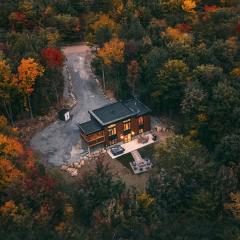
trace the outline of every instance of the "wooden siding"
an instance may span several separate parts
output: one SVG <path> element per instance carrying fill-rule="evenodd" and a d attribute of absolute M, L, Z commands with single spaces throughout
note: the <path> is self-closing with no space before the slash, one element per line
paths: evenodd
<path fill-rule="evenodd" d="M 150 115 L 145 115 L 143 116 L 144 118 L 144 132 L 150 131 L 151 129 L 151 119 Z"/>

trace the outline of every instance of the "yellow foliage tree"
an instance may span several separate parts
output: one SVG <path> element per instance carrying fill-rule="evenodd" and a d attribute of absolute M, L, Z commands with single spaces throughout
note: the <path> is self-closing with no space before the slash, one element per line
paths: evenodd
<path fill-rule="evenodd" d="M 34 15 L 33 14 L 33 3 L 31 1 L 27 0 L 23 0 L 19 2 L 19 9 L 27 15 L 30 16 Z"/>
<path fill-rule="evenodd" d="M 98 20 L 94 22 L 94 23 L 90 25 L 90 28 L 94 30 L 95 33 L 98 29 L 106 27 L 107 28 L 111 30 L 111 31 L 116 33 L 118 29 L 118 24 L 107 15 L 105 14 L 103 14 L 98 16 Z"/>
<path fill-rule="evenodd" d="M 137 201 L 145 207 L 143 208 L 148 208 L 150 206 L 155 203 L 155 199 L 145 192 L 137 196 Z"/>
<path fill-rule="evenodd" d="M 98 57 L 100 57 L 106 65 L 110 65 L 114 62 L 118 63 L 122 63 L 124 60 L 124 51 L 125 45 L 123 41 L 117 38 L 113 39 L 111 41 L 104 44 L 103 48 L 99 49 L 97 53 Z"/>
<path fill-rule="evenodd" d="M 153 214 L 154 216 L 154 211 L 155 199 L 148 194 L 149 193 L 144 192 L 144 193 L 137 195 L 137 197 L 136 198 L 139 209 L 141 209 L 142 210 L 140 211 L 144 213 L 144 216 L 148 216 L 152 219 Z"/>
<path fill-rule="evenodd" d="M 48 46 L 52 47 L 56 46 L 59 41 L 60 41 L 61 37 L 58 31 L 59 30 L 49 28 L 45 30 L 48 42 Z"/>
<path fill-rule="evenodd" d="M 197 6 L 195 1 L 193 0 L 184 0 L 182 5 L 182 9 L 186 12 L 193 13 L 195 12 L 196 5 Z"/>
<path fill-rule="evenodd" d="M 231 76 L 236 77 L 240 77 L 240 67 L 238 67 L 234 68 L 231 72 Z"/>

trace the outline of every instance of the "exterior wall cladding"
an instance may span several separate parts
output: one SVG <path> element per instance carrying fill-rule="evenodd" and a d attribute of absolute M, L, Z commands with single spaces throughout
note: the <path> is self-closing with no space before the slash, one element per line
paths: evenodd
<path fill-rule="evenodd" d="M 136 136 L 137 135 L 139 134 L 139 130 L 140 130 L 138 119 L 140 117 L 134 117 L 136 118 L 131 118 L 131 122 L 130 126 L 131 132 L 134 132 Z M 124 124 L 123 121 L 119 121 L 121 122 L 116 122 L 117 138 L 117 142 L 121 142 L 122 141 L 121 137 L 124 136 L 124 132 L 123 127 Z M 144 120 L 142 121 L 144 122 L 143 127 L 143 132 L 146 132 L 151 130 L 150 117 L 150 115 L 145 115 L 143 116 L 142 116 Z M 104 129 L 105 139 L 105 146 L 109 146 L 110 144 L 109 136 L 108 131 L 108 127 L 107 125 Z M 94 135 L 96 134 L 91 134 Z"/>

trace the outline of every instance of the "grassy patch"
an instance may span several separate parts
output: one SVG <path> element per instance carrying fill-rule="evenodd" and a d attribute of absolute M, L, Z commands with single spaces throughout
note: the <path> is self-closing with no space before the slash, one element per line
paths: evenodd
<path fill-rule="evenodd" d="M 133 157 L 132 157 L 131 153 L 127 153 L 129 154 L 126 154 L 115 159 L 118 160 L 123 165 L 129 169 L 132 170 L 130 164 L 130 162 L 134 161 Z"/>

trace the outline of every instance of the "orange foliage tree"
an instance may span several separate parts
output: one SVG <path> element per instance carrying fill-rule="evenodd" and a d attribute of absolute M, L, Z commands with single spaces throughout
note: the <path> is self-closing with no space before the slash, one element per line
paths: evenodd
<path fill-rule="evenodd" d="M 100 48 L 97 53 L 97 55 L 102 61 L 105 65 L 110 66 L 114 64 L 112 63 L 123 63 L 124 61 L 124 55 L 125 43 L 121 40 L 117 38 L 115 38 L 110 41 L 104 44 L 103 48 Z M 104 91 L 105 89 L 105 76 L 103 64 L 102 65 L 103 81 L 104 87 Z M 119 74 L 117 69 L 117 71 L 117 80 Z"/>
<path fill-rule="evenodd" d="M 12 159 L 18 157 L 20 157 L 24 152 L 22 144 L 16 139 L 12 137 L 7 136 L 0 133 L 0 156 L 6 157 Z"/>
<path fill-rule="evenodd" d="M 11 102 L 10 91 L 13 86 L 12 83 L 12 74 L 10 66 L 5 60 L 0 60 L 0 99 L 2 99 L 4 108 L 5 108 L 6 113 L 12 124 L 13 124 L 13 118 L 12 113 Z"/>
<path fill-rule="evenodd" d="M 0 157 L 0 191 L 7 186 L 23 176 L 23 173 L 15 167 L 13 163 L 11 161 L 4 158 Z"/>
<path fill-rule="evenodd" d="M 167 28 L 165 32 L 162 33 L 162 36 L 164 36 L 169 39 L 173 41 L 174 41 L 184 44 L 191 44 L 192 42 L 192 35 L 190 33 L 184 32 L 178 28 L 178 25 L 176 28 L 170 27 Z"/>
<path fill-rule="evenodd" d="M 22 59 L 20 64 L 18 68 L 18 73 L 16 77 L 15 78 L 14 83 L 18 90 L 19 90 L 26 96 L 27 96 L 30 113 L 31 118 L 33 118 L 32 110 L 30 100 L 30 96 L 32 93 L 34 89 L 35 82 L 37 78 L 38 77 L 43 75 L 44 70 L 43 66 L 42 66 L 33 59 L 31 58 L 27 58 L 29 59 Z"/>
<path fill-rule="evenodd" d="M 123 63 L 124 59 L 124 49 L 125 45 L 123 41 L 117 38 L 116 38 L 104 44 L 104 47 L 100 49 L 99 50 L 97 54 L 103 61 L 105 65 L 110 65 L 115 62 L 116 63 Z"/>
<path fill-rule="evenodd" d="M 195 12 L 196 4 L 197 3 L 193 0 L 184 0 L 182 5 L 182 9 L 186 12 L 193 13 Z"/>

